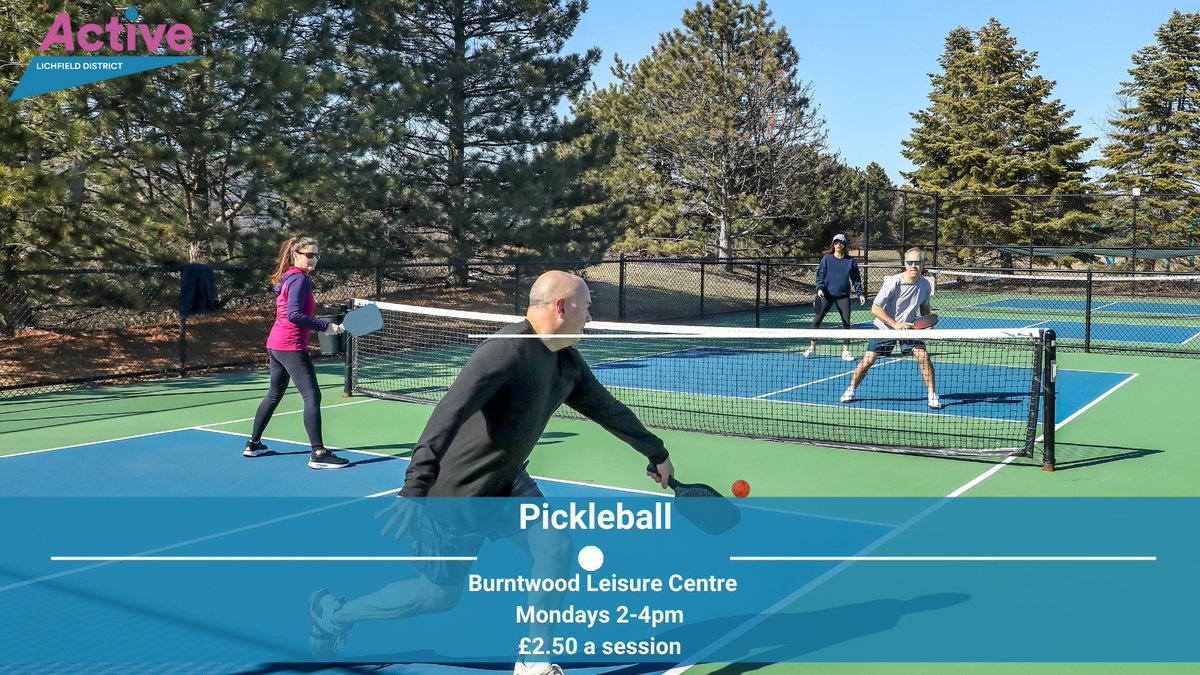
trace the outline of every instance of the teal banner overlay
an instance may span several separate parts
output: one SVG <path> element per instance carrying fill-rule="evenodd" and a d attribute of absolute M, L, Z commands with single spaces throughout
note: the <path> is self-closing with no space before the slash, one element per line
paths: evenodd
<path fill-rule="evenodd" d="M 14 101 L 43 94 L 157 69 L 195 60 L 201 57 L 142 56 L 138 57 L 34 57 L 8 101 Z"/>
<path fill-rule="evenodd" d="M 1200 518 L 1200 499 L 733 499 L 741 515 L 735 526 L 720 535 L 704 531 L 706 497 L 681 511 L 682 501 L 635 495 L 611 498 L 486 499 L 130 498 L 3 498 L 0 544 L 0 609 L 9 621 L 0 636 L 0 669 L 70 663 L 85 671 L 103 664 L 221 663 L 223 668 L 286 663 L 510 663 L 519 659 L 580 665 L 793 662 L 1199 662 L 1200 642 L 1195 639 L 1195 608 L 1200 606 L 1200 541 L 1188 533 Z M 341 638 L 313 642 L 313 631 Z"/>

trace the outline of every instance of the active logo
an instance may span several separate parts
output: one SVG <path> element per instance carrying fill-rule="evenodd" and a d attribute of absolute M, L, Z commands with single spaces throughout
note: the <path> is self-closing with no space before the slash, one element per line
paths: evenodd
<path fill-rule="evenodd" d="M 192 50 L 194 36 L 190 26 L 179 23 L 150 25 L 141 21 L 141 16 L 137 8 L 129 7 L 124 11 L 124 21 L 112 15 L 106 23 L 85 23 L 77 27 L 70 14 L 65 12 L 57 15 L 39 46 L 40 53 L 60 49 L 69 54 L 80 52 L 95 54 L 103 50 L 128 54 L 150 54 L 154 55 L 96 56 L 34 56 L 8 101 L 12 101 L 175 65 L 200 58 L 196 56 L 180 56 Z"/>

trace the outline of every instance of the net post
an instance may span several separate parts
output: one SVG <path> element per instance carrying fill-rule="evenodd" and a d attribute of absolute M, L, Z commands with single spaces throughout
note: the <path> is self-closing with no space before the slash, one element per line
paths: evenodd
<path fill-rule="evenodd" d="M 1054 330 L 1046 330 L 1043 337 L 1045 354 L 1042 379 L 1043 385 L 1043 471 L 1054 472 L 1056 467 L 1055 438 L 1056 405 L 1055 407 L 1057 366 L 1056 355 L 1056 334 Z"/>
<path fill-rule="evenodd" d="M 353 353 L 356 346 L 354 335 L 347 331 L 343 334 L 344 340 L 344 349 L 343 358 L 344 366 L 343 389 L 343 398 L 348 398 L 352 396 L 353 392 L 353 366 L 354 362 Z M 345 303 L 345 313 L 349 313 L 354 308 L 352 300 L 348 299 Z"/>

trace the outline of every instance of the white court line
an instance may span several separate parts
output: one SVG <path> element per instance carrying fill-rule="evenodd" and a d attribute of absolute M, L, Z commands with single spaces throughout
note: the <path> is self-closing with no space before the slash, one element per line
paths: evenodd
<path fill-rule="evenodd" d="M 340 452 L 350 452 L 377 457 L 395 458 L 400 459 L 400 456 L 345 447 L 326 445 L 327 449 Z M 275 437 L 263 436 L 260 440 L 297 446 L 303 448 L 310 448 L 308 444 L 303 442 L 279 438 Z M 245 438 L 247 434 L 217 429 L 212 429 L 202 426 L 192 427 L 192 430 L 209 432 L 233 436 L 241 438 Z M 223 425 L 228 423 L 218 423 Z"/>
<path fill-rule="evenodd" d="M 216 426 L 253 421 L 253 417 L 239 419 L 212 423 L 201 426 L 195 425 L 139 434 L 131 435 L 37 450 L 22 452 L 0 456 L 0 460 L 16 457 L 38 454 L 42 453 L 123 441 L 190 430 L 203 430 L 218 431 L 205 428 L 211 426 Z M 380 399 L 370 398 L 325 406 L 320 407 L 323 410 L 377 401 Z M 303 409 L 299 410 L 277 413 L 272 417 L 277 417 L 302 413 Z"/>
<path fill-rule="evenodd" d="M 836 566 L 759 613 L 702 650 L 690 656 L 686 660 L 666 671 L 662 675 L 682 675 L 701 662 L 708 656 L 752 629 L 770 616 L 777 613 L 797 601 L 845 570 L 857 560 L 844 560 Z M 864 557 L 930 515 L 953 499 L 961 496 L 1014 461 L 1016 457 L 1010 456 L 952 492 L 945 497 L 859 551 L 853 558 Z M 1137 376 L 1133 374 L 1088 405 L 1055 426 L 1057 430 Z"/>
<path fill-rule="evenodd" d="M 233 529 L 211 534 L 137 553 L 136 556 L 149 556 L 179 548 L 253 530 L 265 526 L 288 521 L 363 501 L 369 497 L 352 499 L 286 516 L 282 516 L 265 521 Z M 0 587 L 0 593 L 25 587 L 91 570 L 99 569 L 116 563 L 109 561 L 105 561 L 57 573 L 34 578 Z"/>
<path fill-rule="evenodd" d="M 815 384 L 845 377 L 847 375 L 853 375 L 856 368 L 846 372 L 812 381 L 799 384 L 795 386 L 753 397 L 755 399 L 764 399 L 768 397 L 785 393 L 810 386 Z M 888 358 L 875 367 L 881 367 L 901 362 L 901 358 Z"/>
<path fill-rule="evenodd" d="M 957 562 L 1157 562 L 1157 556 L 729 556 L 730 562 Z"/>
<path fill-rule="evenodd" d="M 1131 374 L 1126 378 L 1080 409 L 1059 423 L 1054 426 L 1057 431 L 1071 421 L 1115 392 L 1120 388 L 1127 384 L 1136 378 L 1139 374 Z"/>
<path fill-rule="evenodd" d="M 50 556 L 50 561 L 61 562 L 424 562 L 428 561 L 467 562 L 477 561 L 477 556 Z"/>

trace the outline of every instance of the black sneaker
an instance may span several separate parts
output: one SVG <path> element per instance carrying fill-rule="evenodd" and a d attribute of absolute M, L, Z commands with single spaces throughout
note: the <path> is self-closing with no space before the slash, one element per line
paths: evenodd
<path fill-rule="evenodd" d="M 260 442 L 251 441 L 247 441 L 246 446 L 242 454 L 245 457 L 250 458 L 262 456 L 269 453 L 268 446 Z"/>
<path fill-rule="evenodd" d="M 337 456 L 330 451 L 324 448 L 319 448 L 312 451 L 308 465 L 312 469 L 337 469 L 346 467 L 350 464 L 349 460 Z"/>

